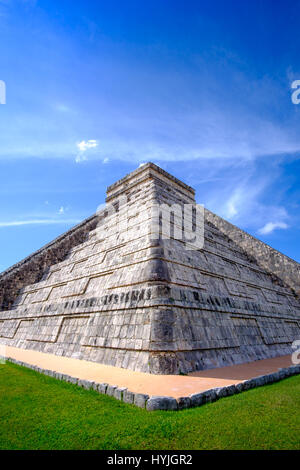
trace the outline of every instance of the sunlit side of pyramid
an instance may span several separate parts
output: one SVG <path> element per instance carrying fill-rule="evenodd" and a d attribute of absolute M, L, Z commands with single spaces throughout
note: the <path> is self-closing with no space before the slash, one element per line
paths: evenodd
<path fill-rule="evenodd" d="M 0 343 L 17 347 L 94 361 L 115 366 L 159 374 L 182 373 L 292 353 L 292 341 L 300 338 L 300 268 L 299 264 L 206 210 L 204 230 L 204 249 L 189 250 L 181 239 L 153 239 L 153 204 L 189 204 L 195 202 L 195 190 L 149 162 L 107 189 L 107 207 L 32 255 L 0 275 Z"/>

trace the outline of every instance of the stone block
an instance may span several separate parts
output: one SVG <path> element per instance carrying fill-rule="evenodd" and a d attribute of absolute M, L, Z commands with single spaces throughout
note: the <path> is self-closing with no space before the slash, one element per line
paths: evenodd
<path fill-rule="evenodd" d="M 227 387 L 225 386 L 223 387 L 219 387 L 221 388 L 216 389 L 216 394 L 217 398 L 223 398 L 227 396 Z"/>
<path fill-rule="evenodd" d="M 300 364 L 298 365 L 294 365 L 289 367 L 291 374 L 291 375 L 295 375 L 300 373 Z"/>
<path fill-rule="evenodd" d="M 181 397 L 177 398 L 178 408 L 180 410 L 188 408 L 192 407 L 191 406 L 191 398 L 187 396 L 185 397 Z"/>
<path fill-rule="evenodd" d="M 96 391 L 98 391 L 98 387 L 100 384 L 96 382 L 93 382 L 93 384 L 92 389 Z"/>
<path fill-rule="evenodd" d="M 253 378 L 253 379 L 255 383 L 255 386 L 258 387 L 262 386 L 266 384 L 266 379 L 264 375 L 256 377 Z"/>
<path fill-rule="evenodd" d="M 87 390 L 89 390 L 93 388 L 93 384 L 94 382 L 87 380 L 80 379 L 79 381 L 78 379 L 78 386 L 79 386 L 86 389 Z"/>
<path fill-rule="evenodd" d="M 61 374 L 61 380 L 64 381 L 68 381 L 68 377 L 70 377 L 66 374 Z"/>
<path fill-rule="evenodd" d="M 70 383 L 71 379 L 71 376 L 67 374 L 64 374 L 64 381 L 67 381 L 65 382 Z"/>
<path fill-rule="evenodd" d="M 268 384 L 272 384 L 275 380 L 276 376 L 275 373 L 269 373 L 271 374 L 266 374 L 265 377 L 265 382 L 266 386 Z M 277 373 L 278 378 L 280 379 L 280 375 L 281 374 Z"/>
<path fill-rule="evenodd" d="M 115 385 L 108 385 L 106 390 L 106 394 L 109 396 L 114 396 L 115 391 L 117 388 L 117 386 Z"/>
<path fill-rule="evenodd" d="M 70 383 L 78 385 L 78 383 L 80 379 L 79 379 L 75 377 L 73 377 L 71 376 L 69 381 Z"/>
<path fill-rule="evenodd" d="M 146 403 L 149 398 L 149 395 L 140 393 L 135 393 L 134 396 L 134 404 L 139 407 L 141 408 L 145 408 L 146 407 Z"/>
<path fill-rule="evenodd" d="M 256 384 L 254 379 L 251 379 L 244 381 L 244 385 L 243 390 L 245 391 L 249 390 L 253 388 L 255 388 Z"/>
<path fill-rule="evenodd" d="M 275 371 L 272 375 L 273 378 L 273 382 L 278 382 L 280 380 L 280 376 L 278 370 L 276 373 Z"/>
<path fill-rule="evenodd" d="M 281 380 L 287 377 L 287 373 L 286 368 L 280 368 L 278 371 L 280 380 Z"/>
<path fill-rule="evenodd" d="M 151 396 L 147 402 L 146 409 L 149 411 L 161 410 L 170 411 L 174 411 L 178 409 L 178 404 L 176 399 L 172 397 L 162 396 Z"/>
<path fill-rule="evenodd" d="M 133 404 L 134 402 L 134 393 L 128 390 L 125 390 L 123 393 L 123 399 L 124 403 Z"/>
<path fill-rule="evenodd" d="M 98 392 L 102 394 L 106 394 L 107 389 L 108 385 L 107 383 L 102 383 L 98 384 L 98 389 L 97 387 Z"/>
<path fill-rule="evenodd" d="M 188 397 L 190 398 L 191 407 L 195 407 L 200 406 L 205 403 L 204 398 L 203 392 L 198 393 L 192 394 Z"/>
<path fill-rule="evenodd" d="M 203 392 L 203 402 L 205 403 L 209 403 L 215 401 L 217 398 L 217 388 L 212 388 L 214 389 L 210 389 Z"/>
<path fill-rule="evenodd" d="M 125 387 L 117 387 L 114 392 L 114 397 L 119 400 L 121 401 L 123 400 L 123 396 L 124 392 L 128 389 Z"/>
<path fill-rule="evenodd" d="M 230 385 L 226 387 L 227 391 L 227 396 L 231 396 L 237 393 L 237 392 L 235 384 L 231 384 L 233 385 Z"/>

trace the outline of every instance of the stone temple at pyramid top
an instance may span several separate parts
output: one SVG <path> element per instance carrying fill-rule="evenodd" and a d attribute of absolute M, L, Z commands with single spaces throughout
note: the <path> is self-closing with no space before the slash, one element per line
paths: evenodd
<path fill-rule="evenodd" d="M 195 203 L 195 190 L 152 163 L 147 163 L 107 188 L 106 206 L 81 223 L 17 264 L 0 274 L 0 344 L 78 358 L 130 369 L 158 374 L 175 374 L 234 364 L 291 353 L 293 341 L 300 338 L 300 267 L 298 263 Z M 201 244 L 194 246 L 191 237 L 198 228 L 201 233 Z"/>

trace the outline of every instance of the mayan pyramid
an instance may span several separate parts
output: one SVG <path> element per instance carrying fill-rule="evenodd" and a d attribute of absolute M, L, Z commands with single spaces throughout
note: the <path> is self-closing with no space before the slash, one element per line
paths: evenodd
<path fill-rule="evenodd" d="M 195 205 L 195 190 L 150 162 L 108 187 L 105 207 L 97 213 L 0 275 L 0 343 L 16 347 L 78 358 L 130 369 L 158 374 L 175 374 L 251 361 L 292 353 L 292 341 L 300 338 L 300 265 L 292 260 L 207 210 L 204 211 L 204 245 L 197 250 L 175 234 L 182 224 L 175 214 L 171 214 L 170 236 L 163 236 L 161 217 L 152 207 Z M 191 211 L 192 229 L 196 214 Z M 159 228 L 159 233 L 153 234 L 153 227 Z"/>

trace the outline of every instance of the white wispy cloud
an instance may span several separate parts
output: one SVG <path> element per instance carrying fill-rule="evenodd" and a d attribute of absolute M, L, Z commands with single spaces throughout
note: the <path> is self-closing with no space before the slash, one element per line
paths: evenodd
<path fill-rule="evenodd" d="M 88 149 L 97 147 L 98 144 L 96 140 L 90 140 L 86 141 L 84 140 L 76 144 L 79 150 L 83 152 L 87 150 Z"/>
<path fill-rule="evenodd" d="M 85 140 L 81 140 L 83 141 L 77 143 L 76 145 L 79 151 L 80 152 L 76 155 L 75 160 L 76 163 L 80 163 L 87 160 L 86 151 L 95 148 L 98 146 L 97 140 L 91 139 L 86 141 Z"/>
<path fill-rule="evenodd" d="M 238 215 L 239 211 L 239 207 L 241 204 L 243 199 L 243 195 L 240 190 L 241 189 L 236 189 L 238 190 L 235 190 L 233 194 L 232 194 L 224 205 L 224 216 L 229 219 L 233 218 Z"/>
<path fill-rule="evenodd" d="M 288 227 L 288 225 L 286 223 L 282 222 L 267 222 L 263 227 L 258 230 L 258 233 L 262 235 L 266 235 L 271 233 L 276 229 L 287 229 Z"/>
<path fill-rule="evenodd" d="M 209 209 L 250 233 L 263 235 L 274 230 L 297 224 L 289 203 L 285 198 L 285 182 L 282 178 L 282 159 L 273 159 L 271 165 L 266 157 L 263 162 L 251 161 L 237 163 L 233 161 L 226 163 L 215 159 L 213 164 L 200 160 L 196 171 L 192 170 L 189 184 L 196 187 L 196 197 L 198 203 L 203 203 Z M 267 222 L 276 223 L 276 226 L 266 224 Z M 202 175 L 206 176 L 202 182 Z M 191 162 L 190 168 L 194 168 Z"/>
<path fill-rule="evenodd" d="M 0 227 L 11 227 L 15 226 L 34 225 L 42 225 L 63 224 L 76 224 L 80 222 L 80 220 L 76 219 L 37 219 L 33 220 L 19 220 L 3 222 L 0 222 Z"/>
<path fill-rule="evenodd" d="M 211 196 L 211 200 L 209 204 L 215 212 L 227 219 L 237 222 L 241 222 L 250 218 L 253 218 L 253 214 L 260 218 L 262 210 L 262 206 L 259 202 L 260 197 L 268 185 L 268 180 L 263 177 L 257 177 L 256 184 L 253 184 L 253 180 L 252 175 L 245 175 L 247 167 L 239 169 L 238 175 L 225 175 L 224 174 L 222 184 L 215 185 L 214 192 Z"/>
<path fill-rule="evenodd" d="M 9 128 L 4 128 L 0 151 L 0 158 L 23 158 L 27 156 L 42 158 L 71 158 L 78 163 L 93 159 L 103 161 L 107 159 L 140 162 L 141 156 L 146 161 L 157 159 L 161 161 L 169 161 L 207 159 L 223 159 L 248 160 L 267 155 L 281 155 L 285 153 L 293 154 L 300 151 L 300 140 L 295 106 L 291 104 L 284 120 L 278 120 L 276 112 L 272 115 L 264 110 L 269 108 L 269 101 L 266 107 L 263 99 L 282 105 L 282 89 L 267 82 L 255 81 L 249 85 L 246 76 L 237 86 L 237 97 L 220 102 L 218 93 L 201 96 L 201 103 L 195 92 L 194 102 L 190 103 L 191 96 L 179 93 L 174 104 L 173 99 L 163 105 L 155 103 L 146 115 L 143 108 L 130 107 L 127 113 L 113 106 L 101 114 L 96 116 L 91 112 L 85 123 L 85 131 L 92 134 L 101 128 L 101 147 L 96 139 L 80 140 L 74 142 L 73 138 L 68 139 L 62 129 L 70 130 L 69 124 L 65 122 L 65 116 L 68 106 L 60 103 L 56 105 L 61 112 L 55 114 L 55 118 L 43 115 L 37 117 L 25 109 L 20 117 L 13 132 L 21 137 L 16 139 Z M 72 122 L 76 132 L 80 133 L 82 124 L 79 112 Z M 290 97 L 285 95 L 283 106 L 290 103 Z M 55 139 L 49 139 L 49 134 L 55 134 Z M 41 130 L 36 139 L 36 129 Z M 74 144 L 77 151 L 74 158 Z"/>

